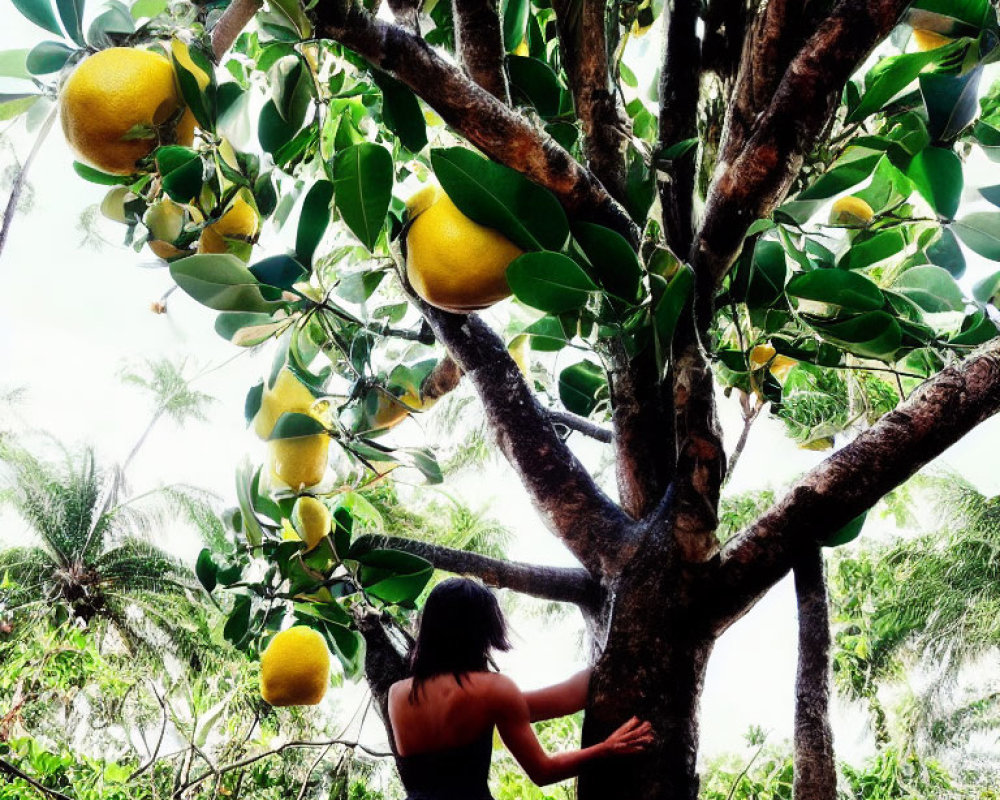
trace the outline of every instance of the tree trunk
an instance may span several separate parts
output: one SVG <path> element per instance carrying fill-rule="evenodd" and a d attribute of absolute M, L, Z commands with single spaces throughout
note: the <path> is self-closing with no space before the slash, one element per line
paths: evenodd
<path fill-rule="evenodd" d="M 691 566 L 671 565 L 658 544 L 648 543 L 625 571 L 616 587 L 606 645 L 595 667 L 583 731 L 584 746 L 600 741 L 635 714 L 650 721 L 657 737 L 652 748 L 642 755 L 594 762 L 579 776 L 578 800 L 697 800 L 699 780 L 696 770 L 699 737 L 698 710 L 706 668 L 715 639 L 699 613 L 694 590 L 699 577 Z"/>
<path fill-rule="evenodd" d="M 831 643 L 828 604 L 822 549 L 814 548 L 803 554 L 794 567 L 795 585 L 799 618 L 799 650 L 796 689 L 794 747 L 794 797 L 798 800 L 836 800 L 836 772 L 832 731 L 829 719 L 830 684 L 829 675 L 829 657 Z"/>

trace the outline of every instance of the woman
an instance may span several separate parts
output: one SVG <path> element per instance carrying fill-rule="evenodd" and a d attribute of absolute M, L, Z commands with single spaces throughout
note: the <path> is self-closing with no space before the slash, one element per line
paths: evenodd
<path fill-rule="evenodd" d="M 487 785 L 494 725 L 508 748 L 535 784 L 546 785 L 578 774 L 586 763 L 601 757 L 639 753 L 653 741 L 650 724 L 633 718 L 601 743 L 582 749 L 550 755 L 542 749 L 530 724 L 534 721 L 567 715 L 584 708 L 590 672 L 581 672 L 562 684 L 531 692 L 521 692 L 511 679 L 487 670 L 491 650 L 509 650 L 506 623 L 492 591 L 472 580 L 454 578 L 442 582 L 431 592 L 424 607 L 418 636 L 411 654 L 411 677 L 393 684 L 388 695 L 389 714 L 394 734 L 398 768 L 410 800 L 491 800 Z"/>

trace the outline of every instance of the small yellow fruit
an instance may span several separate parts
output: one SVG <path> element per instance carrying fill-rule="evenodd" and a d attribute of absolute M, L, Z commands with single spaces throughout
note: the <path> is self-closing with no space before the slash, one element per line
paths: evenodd
<path fill-rule="evenodd" d="M 521 41 L 514 50 L 513 53 L 514 55 L 519 56 L 526 57 L 530 55 L 530 51 L 526 37 L 521 39 Z"/>
<path fill-rule="evenodd" d="M 273 387 L 265 387 L 262 395 L 260 407 L 253 420 L 253 429 L 260 438 L 266 440 L 272 433 L 275 425 L 282 414 L 288 412 L 308 414 L 315 397 L 295 376 L 287 367 L 283 367 L 278 373 Z"/>
<path fill-rule="evenodd" d="M 414 411 L 420 411 L 430 407 L 436 400 L 429 399 L 423 400 L 418 394 L 408 388 L 401 397 L 392 396 L 387 392 L 379 391 L 377 408 L 372 422 L 375 429 L 386 429 L 394 427 L 405 419 Z"/>
<path fill-rule="evenodd" d="M 793 359 L 783 355 L 777 355 L 773 346 L 768 344 L 755 346 L 750 354 L 750 364 L 753 369 L 759 369 L 768 364 L 770 373 L 780 382 L 784 382 L 791 370 L 798 362 Z"/>
<path fill-rule="evenodd" d="M 122 224 L 128 224 L 128 219 L 126 215 L 125 206 L 126 202 L 130 199 L 135 199 L 136 195 L 132 194 L 128 187 L 122 186 L 118 186 L 113 188 L 106 194 L 101 203 L 100 210 L 105 217 L 115 222 Z"/>
<path fill-rule="evenodd" d="M 939 48 L 951 43 L 953 39 L 938 33 L 934 31 L 922 29 L 914 29 L 913 34 L 913 40 L 918 51 L 925 52 Z"/>
<path fill-rule="evenodd" d="M 272 477 L 284 483 L 297 492 L 319 484 L 323 479 L 327 468 L 330 437 L 323 433 L 305 436 L 268 441 Z"/>
<path fill-rule="evenodd" d="M 306 552 L 313 550 L 331 530 L 332 515 L 328 507 L 320 500 L 311 496 L 302 496 L 297 499 L 292 510 L 292 523 L 297 534 L 307 545 Z"/>
<path fill-rule="evenodd" d="M 147 155 L 160 144 L 174 142 L 189 146 L 193 140 L 193 118 L 188 110 L 179 122 L 175 121 L 184 104 L 176 84 L 173 66 L 168 59 L 152 51 L 133 48 L 116 47 L 101 51 L 83 60 L 66 81 L 60 93 L 60 113 L 67 142 L 81 160 L 107 173 L 125 175 L 136 172 L 136 162 Z"/>
<path fill-rule="evenodd" d="M 218 220 L 205 227 L 201 234 L 198 244 L 198 252 L 202 254 L 226 253 L 230 250 L 226 239 L 231 239 L 250 242 L 254 241 L 259 231 L 260 218 L 256 208 L 240 193 Z"/>
<path fill-rule="evenodd" d="M 271 706 L 317 705 L 323 698 L 329 685 L 330 655 L 322 635 L 311 628 L 304 626 L 294 626 L 275 635 L 261 656 L 261 695 Z"/>
<path fill-rule="evenodd" d="M 413 197 L 408 207 L 412 222 L 407 237 L 407 277 L 416 293 L 431 305 L 453 312 L 464 313 L 487 307 L 511 294 L 505 274 L 508 264 L 524 252 L 496 230 L 480 225 L 464 215 L 444 192 L 436 187 L 428 187 Z"/>
<path fill-rule="evenodd" d="M 874 217 L 874 212 L 871 206 L 863 199 L 852 196 L 845 196 L 835 201 L 831 209 L 830 218 L 830 224 L 839 225 L 867 225 Z"/>
<path fill-rule="evenodd" d="M 531 361 L 530 354 L 530 337 L 524 334 L 520 334 L 511 341 L 507 348 L 513 360 L 514 360 L 522 374 L 526 377 L 530 376 Z"/>

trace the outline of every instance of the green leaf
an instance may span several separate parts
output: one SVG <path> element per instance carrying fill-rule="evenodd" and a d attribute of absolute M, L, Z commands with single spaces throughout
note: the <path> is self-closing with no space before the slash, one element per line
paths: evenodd
<path fill-rule="evenodd" d="M 334 161 L 334 196 L 336 207 L 350 229 L 370 251 L 374 249 L 375 243 L 383 227 L 391 199 L 393 183 L 393 161 L 388 149 L 374 143 L 366 142 L 342 150 L 336 154 Z"/>
<path fill-rule="evenodd" d="M 26 60 L 30 50 L 28 49 L 12 49 L 8 50 L 0 51 L 0 77 L 6 77 L 20 79 L 30 79 L 31 75 L 26 65 Z"/>
<path fill-rule="evenodd" d="M 949 227 L 941 227 L 939 238 L 925 249 L 925 254 L 930 262 L 945 269 L 956 278 L 961 278 L 965 272 L 966 266 L 965 258 L 954 232 Z"/>
<path fill-rule="evenodd" d="M 255 475 L 254 468 L 248 461 L 244 461 L 238 469 L 236 475 L 236 489 L 238 502 L 248 543 L 252 547 L 259 547 L 264 539 L 264 531 L 256 514 L 252 500 L 253 486 Z M 252 401 L 253 389 L 247 399 L 248 411 Z M 248 425 L 251 419 L 247 419 Z M 257 402 L 259 408 L 259 398 Z"/>
<path fill-rule="evenodd" d="M 63 32 L 56 18 L 49 0 L 11 0 L 12 3 L 24 17 L 35 24 L 61 37 Z"/>
<path fill-rule="evenodd" d="M 334 184 L 326 180 L 318 180 L 312 186 L 304 199 L 297 229 L 295 251 L 300 262 L 311 267 L 313 256 L 328 226 L 331 212 L 330 203 L 334 194 Z"/>
<path fill-rule="evenodd" d="M 918 265 L 907 270 L 893 283 L 893 288 L 907 297 L 927 312 L 934 313 L 953 311 L 964 311 L 965 301 L 961 290 L 952 275 L 941 267 L 930 265 Z"/>
<path fill-rule="evenodd" d="M 882 59 L 865 75 L 865 91 L 858 105 L 845 121 L 849 123 L 859 122 L 879 110 L 894 97 L 914 81 L 928 64 L 940 59 L 949 48 L 942 48 L 933 51 L 903 54 Z"/>
<path fill-rule="evenodd" d="M 897 320 L 884 311 L 870 311 L 842 321 L 824 322 L 810 321 L 810 325 L 829 341 L 856 355 L 891 362 L 902 343 L 902 330 Z"/>
<path fill-rule="evenodd" d="M 207 592 L 211 594 L 217 585 L 218 568 L 213 559 L 211 551 L 207 548 L 203 548 L 196 559 L 195 572 L 200 582 Z"/>
<path fill-rule="evenodd" d="M 512 51 L 518 47 L 524 39 L 526 27 L 531 7 L 530 0 L 503 0 L 502 5 L 503 33 L 503 40 L 507 50 Z"/>
<path fill-rule="evenodd" d="M 509 286 L 517 298 L 527 305 L 549 313 L 557 314 L 577 309 L 585 305 L 592 292 L 598 291 L 598 287 L 575 261 L 560 253 L 544 251 L 526 253 L 513 260 L 507 268 L 506 275 Z"/>
<path fill-rule="evenodd" d="M 286 328 L 293 322 L 289 319 L 274 321 L 269 314 L 249 312 L 222 312 L 216 319 L 214 328 L 217 333 L 237 346 L 252 347 L 260 344 Z"/>
<path fill-rule="evenodd" d="M 237 647 L 241 646 L 247 636 L 250 624 L 251 606 L 251 598 L 245 595 L 238 595 L 233 608 L 225 624 L 223 632 L 225 639 Z"/>
<path fill-rule="evenodd" d="M 761 239 L 756 243 L 746 276 L 745 293 L 741 296 L 750 309 L 764 308 L 772 306 L 782 294 L 788 273 L 787 259 L 782 245 L 778 241 Z"/>
<path fill-rule="evenodd" d="M 591 223 L 577 223 L 573 229 L 573 235 L 592 265 L 598 278 L 606 290 L 615 296 L 631 303 L 637 302 L 641 298 L 642 288 L 642 269 L 635 253 L 627 241 L 619 234 L 607 228 Z"/>
<path fill-rule="evenodd" d="M 960 331 L 949 338 L 949 343 L 959 345 L 976 346 L 996 337 L 1000 332 L 992 321 L 982 308 L 976 308 L 972 313 L 966 316 Z"/>
<path fill-rule="evenodd" d="M 133 33 L 135 29 L 135 19 L 130 12 L 129 8 L 117 0 L 112 0 L 108 5 L 107 10 L 95 17 L 89 26 L 85 37 L 90 44 L 100 49 L 107 48 L 115 45 L 116 35 L 124 36 Z"/>
<path fill-rule="evenodd" d="M 531 349 L 542 352 L 555 352 L 564 348 L 567 344 L 566 335 L 560 322 L 556 317 L 544 316 L 524 329 L 523 334 L 528 335 Z"/>
<path fill-rule="evenodd" d="M 914 27 L 927 29 L 946 35 L 962 35 L 963 30 L 948 24 L 952 20 L 970 28 L 964 32 L 977 32 L 989 23 L 991 11 L 989 0 L 915 0 L 907 15 L 907 22 Z"/>
<path fill-rule="evenodd" d="M 512 93 L 515 97 L 522 96 L 538 111 L 539 115 L 546 119 L 558 116 L 560 111 L 560 99 L 562 88 L 555 73 L 548 64 L 538 59 L 525 56 L 508 55 L 507 60 L 507 67 Z"/>
<path fill-rule="evenodd" d="M 826 199 L 849 189 L 865 180 L 872 174 L 879 162 L 884 156 L 883 152 L 861 147 L 849 147 L 843 156 L 833 163 L 829 169 L 799 195 L 798 200 L 807 200 Z"/>
<path fill-rule="evenodd" d="M 602 395 L 607 395 L 607 378 L 604 370 L 601 366 L 590 361 L 582 361 L 565 368 L 560 374 L 558 386 L 560 400 L 568 410 L 581 416 L 588 417 L 597 406 Z"/>
<path fill-rule="evenodd" d="M 73 161 L 73 169 L 80 177 L 89 182 L 101 185 L 123 185 L 131 182 L 131 177 L 114 175 L 102 172 L 80 162 Z"/>
<path fill-rule="evenodd" d="M 309 436 L 327 432 L 324 425 L 318 420 L 307 414 L 292 412 L 284 412 L 277 420 L 268 441 Z"/>
<path fill-rule="evenodd" d="M 20 95 L 0 95 L 0 121 L 6 121 L 11 120 L 27 112 L 40 99 L 41 95 L 35 94 L 22 94 Z"/>
<path fill-rule="evenodd" d="M 864 526 L 868 512 L 866 511 L 841 528 L 830 535 L 826 539 L 822 544 L 827 547 L 834 547 L 846 544 L 858 538 Z"/>
<path fill-rule="evenodd" d="M 266 258 L 251 266 L 248 270 L 262 283 L 282 289 L 291 289 L 293 285 L 307 277 L 308 271 L 300 263 L 290 256 L 286 255 L 279 255 Z"/>
<path fill-rule="evenodd" d="M 159 147 L 154 155 L 157 168 L 162 177 L 164 190 L 172 200 L 181 203 L 189 203 L 200 194 L 203 185 L 204 165 L 198 152 L 190 148 L 176 145 Z"/>
<path fill-rule="evenodd" d="M 432 150 L 430 156 L 433 170 L 443 189 L 463 214 L 479 224 L 496 229 L 524 250 L 561 250 L 570 230 L 565 213 L 558 201 L 549 191 L 535 184 L 516 171 L 490 161 L 463 147 Z"/>
<path fill-rule="evenodd" d="M 63 68 L 69 57 L 77 51 L 60 42 L 44 41 L 32 48 L 27 57 L 25 64 L 28 71 L 34 75 L 42 75 L 56 72 Z"/>
<path fill-rule="evenodd" d="M 203 130 L 214 131 L 215 125 L 214 110 L 211 106 L 208 95 L 202 91 L 197 78 L 172 52 L 171 58 L 184 102 L 189 108 Z M 186 51 L 192 63 L 204 73 L 212 81 L 207 88 L 214 91 L 214 67 L 198 46 L 188 46 L 179 40 L 174 40 L 175 47 Z"/>
<path fill-rule="evenodd" d="M 913 158 L 906 172 L 907 177 L 911 180 L 919 192 L 928 202 L 938 215 L 950 220 L 957 213 L 964 185 L 962 163 L 959 157 L 949 149 L 937 147 L 928 147 Z"/>
<path fill-rule="evenodd" d="M 888 259 L 900 253 L 906 248 L 907 244 L 905 237 L 901 231 L 893 229 L 881 232 L 868 239 L 856 242 L 841 258 L 838 265 L 840 269 L 854 270 L 865 269 Z"/>
<path fill-rule="evenodd" d="M 309 70 L 304 63 L 302 58 L 295 56 L 289 56 L 278 61 L 271 70 L 270 79 L 275 107 L 283 120 L 296 130 L 301 128 L 313 98 L 313 81 Z"/>
<path fill-rule="evenodd" d="M 137 0 L 132 5 L 130 11 L 134 19 L 151 18 L 156 16 L 166 10 L 168 0 Z"/>
<path fill-rule="evenodd" d="M 979 66 L 962 75 L 955 75 L 936 73 L 926 73 L 919 76 L 920 87 L 928 115 L 928 131 L 934 140 L 948 142 L 953 141 L 974 119 L 978 111 L 977 97 L 983 66 Z"/>
<path fill-rule="evenodd" d="M 952 223 L 951 228 L 961 241 L 974 252 L 990 260 L 1000 261 L 1000 212 L 973 212 Z"/>
<path fill-rule="evenodd" d="M 883 293 L 875 283 L 860 274 L 838 269 L 819 269 L 797 275 L 791 279 L 785 288 L 786 295 L 798 301 L 799 312 L 829 316 L 836 312 L 837 308 L 858 312 L 878 310 L 883 307 L 885 300 Z M 821 304 L 821 308 L 815 309 L 816 304 Z M 801 303 L 804 299 L 808 304 Z"/>
<path fill-rule="evenodd" d="M 85 0 L 55 0 L 64 27 L 71 39 L 82 47 L 87 46 L 83 34 L 82 25 L 83 9 Z"/>
<path fill-rule="evenodd" d="M 371 73 L 374 81 L 381 91 L 383 100 L 382 113 L 384 123 L 400 140 L 404 146 L 412 152 L 416 153 L 423 149 L 428 143 L 425 118 L 416 95 L 406 85 L 384 72 L 373 68 Z"/>
<path fill-rule="evenodd" d="M 656 305 L 653 316 L 653 322 L 657 337 L 666 353 L 673 338 L 677 323 L 685 306 L 691 295 L 694 283 L 694 274 L 690 267 L 683 265 L 672 277 Z"/>
<path fill-rule="evenodd" d="M 996 305 L 997 298 L 1000 293 L 1000 272 L 997 272 L 977 282 L 973 288 L 973 297 L 978 301 L 985 304 L 992 304 Z"/>
<path fill-rule="evenodd" d="M 265 300 L 261 293 L 260 284 L 239 258 L 228 254 L 204 254 L 190 256 L 171 263 L 170 273 L 180 288 L 203 305 L 219 311 L 249 311 L 270 313 L 284 304 Z"/>
<path fill-rule="evenodd" d="M 263 150 L 273 155 L 290 142 L 298 131 L 298 127 L 293 127 L 283 119 L 272 99 L 263 105 L 258 120 L 258 139 Z"/>
<path fill-rule="evenodd" d="M 411 603 L 420 595 L 433 573 L 433 566 L 423 558 L 406 552 L 384 549 L 375 549 L 361 555 L 357 559 L 362 566 L 360 573 L 360 580 L 367 593 L 389 603 Z"/>

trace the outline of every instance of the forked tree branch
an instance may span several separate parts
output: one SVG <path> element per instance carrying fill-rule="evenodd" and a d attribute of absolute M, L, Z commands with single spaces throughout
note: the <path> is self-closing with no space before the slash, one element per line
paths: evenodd
<path fill-rule="evenodd" d="M 575 604 L 586 609 L 597 607 L 601 596 L 600 586 L 585 569 L 544 566 L 489 557 L 480 554 L 402 537 L 371 535 L 363 538 L 374 546 L 403 551 L 424 558 L 436 568 L 452 573 L 479 577 L 489 586 L 508 589 L 542 599 Z"/>
<path fill-rule="evenodd" d="M 846 446 L 829 457 L 797 483 L 785 497 L 746 530 L 729 541 L 722 550 L 715 579 L 708 581 L 706 602 L 716 620 L 719 633 L 742 615 L 807 552 L 860 514 L 1000 409 L 1000 336 L 957 365 L 948 367 L 913 392 L 909 398 Z"/>
<path fill-rule="evenodd" d="M 396 25 L 374 18 L 362 8 L 346 0 L 328 0 L 314 9 L 320 35 L 336 40 L 406 84 L 449 124 L 492 159 L 516 170 L 553 192 L 572 217 L 604 224 L 620 233 L 635 245 L 639 233 L 625 211 L 608 193 L 597 178 L 549 136 L 468 78 L 458 67 L 448 62 L 421 39 Z"/>
<path fill-rule="evenodd" d="M 829 715 L 830 691 L 830 653 L 831 641 L 829 612 L 822 550 L 818 546 L 800 556 L 794 567 L 795 587 L 798 611 L 798 664 L 797 668 L 794 737 L 794 797 L 798 800 L 837 800 L 837 776 L 832 731 Z"/>
<path fill-rule="evenodd" d="M 612 81 L 608 50 L 607 30 L 609 5 L 605 0 L 555 0 L 553 6 L 556 11 L 561 51 L 576 111 L 582 126 L 584 152 L 590 169 L 616 200 L 623 201 L 625 197 L 625 153 L 631 134 L 631 124 L 621 105 L 618 93 Z"/>
<path fill-rule="evenodd" d="M 719 160 L 701 225 L 690 255 L 701 288 L 710 292 L 726 274 L 738 254 L 750 224 L 769 215 L 786 194 L 807 153 L 813 148 L 832 115 L 844 85 L 875 47 L 890 32 L 909 4 L 908 0 L 840 0 L 788 64 L 767 105 L 755 119 L 749 136 L 736 156 Z M 723 152 L 731 150 L 723 143 Z"/>
<path fill-rule="evenodd" d="M 501 450 L 518 475 L 547 526 L 561 538 L 585 568 L 596 578 L 614 575 L 631 554 L 644 529 L 607 497 L 554 429 L 546 411 L 539 403 L 499 336 L 476 314 L 462 315 L 441 311 L 414 297 L 414 301 L 440 341 L 474 386 L 482 402 L 487 422 Z"/>
<path fill-rule="evenodd" d="M 456 45 L 460 60 L 473 81 L 506 105 L 510 100 L 504 63 L 505 53 L 502 30 L 497 0 L 452 0 Z"/>

